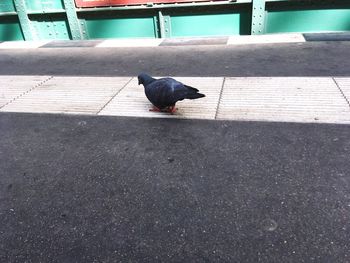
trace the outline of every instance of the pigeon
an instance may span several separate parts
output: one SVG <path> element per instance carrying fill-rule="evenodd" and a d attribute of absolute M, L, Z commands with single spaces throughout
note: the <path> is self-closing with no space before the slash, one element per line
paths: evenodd
<path fill-rule="evenodd" d="M 175 107 L 176 102 L 186 99 L 196 99 L 201 98 L 206 96 L 200 93 L 198 89 L 192 87 L 184 84 L 172 78 L 164 78 L 156 79 L 144 73 L 138 75 L 138 85 L 143 84 L 145 90 L 145 94 L 148 99 L 154 106 L 150 111 L 163 112 L 168 112 L 173 113 L 177 110 Z"/>

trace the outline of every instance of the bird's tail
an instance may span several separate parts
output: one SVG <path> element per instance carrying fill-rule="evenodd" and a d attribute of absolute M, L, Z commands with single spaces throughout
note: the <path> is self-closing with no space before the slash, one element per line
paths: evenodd
<path fill-rule="evenodd" d="M 200 93 L 191 93 L 193 94 L 189 94 L 185 97 L 188 99 L 196 99 L 200 98 L 205 97 L 205 95 Z"/>
<path fill-rule="evenodd" d="M 199 90 L 193 87 L 187 85 L 183 85 L 188 89 L 192 91 L 196 92 L 200 91 Z"/>

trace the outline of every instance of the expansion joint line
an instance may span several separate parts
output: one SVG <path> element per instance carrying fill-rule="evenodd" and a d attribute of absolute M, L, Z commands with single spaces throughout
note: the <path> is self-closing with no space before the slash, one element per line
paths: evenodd
<path fill-rule="evenodd" d="M 343 97 L 346 101 L 349 107 L 350 107 L 350 103 L 349 99 L 348 99 L 343 91 L 333 76 L 332 78 L 333 80 L 336 85 L 341 93 Z"/>
<path fill-rule="evenodd" d="M 122 91 L 134 78 L 133 76 L 128 82 L 127 80 L 127 83 L 112 96 L 111 99 L 106 102 L 96 114 L 96 115 L 100 114 L 101 111 L 104 110 L 107 105 Z"/>
<path fill-rule="evenodd" d="M 22 97 L 30 92 L 36 88 L 40 87 L 41 86 L 45 83 L 53 78 L 53 76 L 50 76 L 46 79 L 45 79 L 37 84 L 33 86 L 29 89 L 25 91 L 17 96 L 13 98 L 8 102 L 2 106 L 0 108 L 1 109 L 5 107 L 11 103 Z"/>
<path fill-rule="evenodd" d="M 213 119 L 217 119 L 218 111 L 219 111 L 219 107 L 221 102 L 222 96 L 223 91 L 226 79 L 226 77 L 224 77 L 223 80 L 219 96 L 218 102 L 216 107 L 215 118 Z"/>

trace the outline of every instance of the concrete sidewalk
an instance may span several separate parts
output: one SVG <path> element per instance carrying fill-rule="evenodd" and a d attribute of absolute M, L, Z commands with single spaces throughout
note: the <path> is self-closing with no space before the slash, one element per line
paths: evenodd
<path fill-rule="evenodd" d="M 168 46 L 210 45 L 238 45 L 261 44 L 294 43 L 302 43 L 308 41 L 350 41 L 350 32 L 335 32 L 333 33 L 285 33 L 275 34 L 253 35 L 222 36 L 202 37 L 188 37 L 166 38 L 125 38 L 115 39 L 75 40 L 48 40 L 26 41 L 9 41 L 0 43 L 0 49 L 37 48 L 66 48 L 83 47 L 87 48 L 95 47 L 99 48 L 114 47 L 145 47 Z"/>
<path fill-rule="evenodd" d="M 108 116 L 2 113 L 0 117 L 0 262 L 250 262 L 342 262 L 349 262 L 350 218 L 350 161 L 350 125 L 246 122 L 115 117 Z"/>
<path fill-rule="evenodd" d="M 138 86 L 136 77 L 68 77 L 46 76 L 0 76 L 0 111 L 7 112 L 59 113 L 145 117 L 212 119 L 270 121 L 306 122 L 325 123 L 350 123 L 350 78 L 333 77 L 252 77 L 248 78 L 234 77 L 229 78 L 219 77 L 175 77 L 180 81 L 197 88 L 207 96 L 203 99 L 182 101 L 177 103 L 178 111 L 174 114 L 148 112 L 151 106 L 144 94 L 143 86 Z"/>

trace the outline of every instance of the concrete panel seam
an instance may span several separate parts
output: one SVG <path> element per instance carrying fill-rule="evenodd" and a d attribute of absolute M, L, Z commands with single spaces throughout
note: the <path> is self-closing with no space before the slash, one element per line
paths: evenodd
<path fill-rule="evenodd" d="M 343 97 L 346 101 L 350 109 L 350 103 L 349 99 L 348 99 L 338 83 L 337 82 L 333 76 L 332 79 L 338 88 Z"/>
<path fill-rule="evenodd" d="M 122 91 L 134 78 L 133 76 L 131 79 L 130 77 L 130 80 L 125 83 L 123 87 L 116 92 L 111 98 L 111 99 L 106 102 L 101 108 L 101 109 L 97 111 L 96 115 L 100 114 L 101 111 L 104 110 L 107 105 Z"/>
<path fill-rule="evenodd" d="M 41 86 L 45 83 L 53 78 L 53 76 L 50 76 L 46 79 L 41 81 L 36 85 L 35 85 L 29 89 L 20 94 L 2 106 L 0 108 L 1 109 L 12 103 L 18 99 L 22 97 L 30 92 L 36 88 L 37 88 Z"/>
<path fill-rule="evenodd" d="M 221 100 L 222 96 L 225 83 L 226 79 L 226 77 L 224 77 L 223 80 L 219 96 L 217 105 L 214 119 L 218 119 L 217 118 L 218 113 Z"/>

